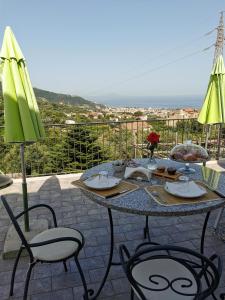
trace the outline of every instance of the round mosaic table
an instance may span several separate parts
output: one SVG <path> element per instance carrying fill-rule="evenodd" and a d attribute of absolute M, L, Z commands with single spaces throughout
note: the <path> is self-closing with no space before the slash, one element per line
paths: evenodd
<path fill-rule="evenodd" d="M 179 216 L 183 216 L 206 213 L 205 221 L 204 222 L 202 232 L 200 250 L 202 254 L 204 251 L 204 246 L 205 232 L 210 214 L 210 212 L 225 205 L 225 184 L 225 174 L 214 171 L 201 165 L 191 164 L 196 172 L 189 175 L 189 178 L 195 180 L 199 180 L 205 183 L 211 189 L 216 191 L 219 195 L 221 199 L 211 201 L 201 202 L 193 204 L 176 205 L 168 206 L 160 205 L 146 192 L 144 188 L 153 184 L 159 184 L 163 185 L 165 183 L 165 179 L 154 176 L 150 181 L 140 181 L 132 179 L 126 179 L 128 181 L 139 185 L 139 189 L 129 193 L 122 194 L 118 197 L 105 199 L 83 189 L 83 191 L 87 197 L 91 200 L 102 206 L 107 207 L 110 225 L 110 235 L 111 239 L 110 246 L 110 251 L 107 268 L 101 284 L 98 290 L 91 299 L 96 299 L 101 291 L 107 278 L 111 265 L 117 265 L 120 263 L 113 263 L 112 261 L 114 245 L 114 240 L 113 221 L 111 209 L 133 214 L 143 215 L 146 216 L 146 221 L 144 231 L 144 237 L 150 238 L 148 223 L 148 217 L 151 216 L 168 217 Z M 113 175 L 119 177 L 123 177 L 123 174 L 119 173 L 115 173 L 113 168 L 112 163 L 104 163 L 86 171 L 81 178 L 83 180 L 95 174 L 97 174 L 101 171 L 108 171 L 109 175 Z M 178 168 L 182 165 L 180 163 L 164 159 L 162 160 L 157 160 L 158 165 L 171 166 Z M 135 160 L 143 166 L 147 164 L 147 159 Z"/>

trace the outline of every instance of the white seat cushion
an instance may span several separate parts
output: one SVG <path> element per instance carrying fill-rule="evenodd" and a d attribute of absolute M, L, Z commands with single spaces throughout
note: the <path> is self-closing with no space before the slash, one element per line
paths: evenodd
<path fill-rule="evenodd" d="M 167 288 L 168 284 L 165 279 L 159 277 L 155 277 L 151 278 L 159 284 L 150 283 L 149 277 L 152 275 L 157 275 L 162 276 L 168 279 L 171 284 L 172 279 L 173 280 L 177 278 L 187 278 L 191 280 L 192 284 L 190 287 L 182 287 L 182 285 L 190 285 L 186 280 L 179 280 L 173 283 L 173 288 L 177 291 L 182 292 L 188 294 L 193 294 L 197 292 L 197 284 L 195 279 L 193 275 L 190 270 L 180 263 L 174 260 L 167 258 L 156 258 L 151 260 L 140 262 L 133 268 L 132 273 L 134 279 L 139 283 L 144 286 L 154 289 Z M 142 288 L 141 289 L 147 299 L 156 300 L 164 300 L 162 299 L 171 300 L 189 300 L 194 299 L 194 296 L 184 296 L 176 293 L 169 287 L 162 291 L 152 291 Z"/>
<path fill-rule="evenodd" d="M 71 255 L 76 251 L 78 247 L 78 243 L 77 243 L 73 241 L 65 241 L 61 242 L 58 242 L 47 245 L 37 247 L 33 247 L 31 248 L 34 258 L 45 261 L 52 261 L 61 260 Z M 66 237 L 73 237 L 79 239 L 82 243 L 82 238 L 81 234 L 77 231 L 73 229 L 69 228 L 65 228 L 57 227 L 59 228 L 54 228 L 46 230 L 41 233 L 37 235 L 31 240 L 30 239 L 30 243 L 37 243 L 57 238 Z"/>

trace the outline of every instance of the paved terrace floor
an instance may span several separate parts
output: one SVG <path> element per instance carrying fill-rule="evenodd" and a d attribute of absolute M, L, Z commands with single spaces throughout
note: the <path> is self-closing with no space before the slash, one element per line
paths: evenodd
<path fill-rule="evenodd" d="M 71 185 L 71 181 L 77 179 L 79 175 L 64 175 L 59 176 L 32 178 L 28 180 L 29 200 L 30 205 L 41 203 L 48 203 L 54 208 L 57 216 L 59 225 L 76 228 L 82 231 L 85 237 L 86 241 L 84 249 L 80 254 L 80 261 L 84 271 L 89 286 L 95 289 L 98 285 L 102 277 L 106 263 L 107 256 L 109 249 L 109 230 L 107 213 L 105 208 L 98 206 L 86 198 L 78 189 Z M 66 274 L 63 268 L 63 264 L 47 264 L 37 265 L 34 269 L 29 291 L 29 300 L 63 300 L 82 299 L 83 290 L 81 284 L 81 282 L 73 261 L 69 261 L 69 270 Z M 162 218 L 152 217 L 150 222 L 151 226 L 151 232 L 154 240 L 160 243 L 170 243 L 198 250 L 202 225 L 204 216 L 197 215 L 197 216 Z M 117 246 L 121 243 L 125 243 L 131 250 L 142 241 L 142 230 L 144 222 L 143 217 L 113 212 L 115 227 L 115 237 Z M 109 277 L 99 299 L 112 300 L 124 300 L 129 299 L 129 286 L 121 268 L 113 266 L 110 271 Z M 10 277 L 14 260 L 0 260 L 0 300 L 8 299 Z M 22 208 L 21 185 L 20 180 L 15 180 L 13 185 L 1 192 L 7 195 L 10 204 L 14 207 L 15 211 L 20 211 Z M 218 239 L 209 228 L 207 232 L 206 247 L 206 254 L 209 255 L 214 251 L 221 255 L 225 263 L 225 243 Z M 14 297 L 12 299 L 22 299 L 27 263 L 27 258 L 22 258 L 17 272 Z M 2 252 L 5 235 L 9 225 L 9 221 L 4 208 L 0 207 L 0 249 Z M 42 209 L 36 214 L 30 214 L 30 218 L 37 218 L 42 217 L 51 219 L 48 212 Z M 218 292 L 225 292 L 225 267 Z M 212 225 L 215 217 L 215 213 L 211 215 L 210 224 Z"/>

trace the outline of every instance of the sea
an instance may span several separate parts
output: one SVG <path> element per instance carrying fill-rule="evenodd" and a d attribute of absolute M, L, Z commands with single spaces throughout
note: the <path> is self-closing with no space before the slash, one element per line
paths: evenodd
<path fill-rule="evenodd" d="M 150 108 L 161 108 L 166 109 L 187 108 L 194 108 L 198 109 L 202 106 L 204 98 L 204 96 L 197 95 L 189 96 L 183 95 L 185 96 L 156 96 L 128 97 L 123 96 L 119 97 L 112 97 L 114 98 L 107 97 L 103 100 L 99 101 L 103 104 L 113 107 L 127 107 Z"/>

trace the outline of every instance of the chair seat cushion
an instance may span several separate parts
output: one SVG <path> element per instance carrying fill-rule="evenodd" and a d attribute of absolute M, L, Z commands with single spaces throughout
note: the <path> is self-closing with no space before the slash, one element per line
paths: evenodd
<path fill-rule="evenodd" d="M 143 261 L 135 265 L 132 270 L 132 276 L 136 282 L 137 282 L 141 285 L 138 285 L 141 289 L 146 299 L 157 300 L 164 300 L 162 299 L 171 300 L 189 300 L 194 299 L 193 293 L 194 294 L 198 291 L 197 283 L 194 276 L 190 270 L 185 266 L 179 262 L 175 260 L 168 258 L 164 257 L 162 258 L 156 258 L 149 260 Z M 144 288 L 144 286 L 152 289 L 154 290 L 149 290 Z M 182 295 L 175 292 L 177 291 L 186 295 Z"/>
<path fill-rule="evenodd" d="M 53 261 L 62 260 L 68 257 L 74 253 L 78 248 L 78 243 L 77 243 L 73 241 L 65 241 L 61 242 L 58 242 L 47 245 L 37 247 L 33 247 L 31 248 L 34 258 L 44 261 Z M 73 237 L 79 239 L 82 243 L 82 235 L 76 230 L 70 228 L 66 228 L 56 227 L 58 228 L 54 228 L 46 230 L 37 235 L 31 240 L 30 239 L 30 243 L 37 243 L 50 240 L 52 239 L 64 237 Z"/>

